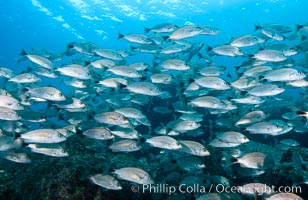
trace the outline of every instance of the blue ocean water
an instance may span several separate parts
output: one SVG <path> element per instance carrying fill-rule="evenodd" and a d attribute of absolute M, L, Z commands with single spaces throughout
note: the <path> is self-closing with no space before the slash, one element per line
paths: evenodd
<path fill-rule="evenodd" d="M 166 0 L 162 1 L 156 0 L 138 0 L 134 1 L 126 0 L 112 0 L 108 1 L 92 0 L 55 0 L 51 1 L 45 0 L 27 0 L 23 1 L 15 0 L 9 1 L 1 1 L 0 6 L 1 12 L 0 17 L 1 27 L 0 37 L 1 41 L 0 52 L 0 61 L 1 65 L 11 68 L 17 67 L 14 62 L 21 49 L 40 48 L 58 52 L 63 50 L 69 41 L 82 41 L 93 42 L 103 47 L 110 48 L 122 48 L 128 44 L 124 40 L 117 40 L 118 31 L 125 34 L 132 33 L 144 33 L 143 27 L 150 27 L 163 22 L 171 22 L 180 25 L 187 23 L 202 24 L 208 25 L 216 27 L 220 30 L 220 34 L 214 37 L 204 37 L 205 42 L 211 44 L 224 43 L 229 42 L 232 37 L 236 37 L 246 33 L 252 32 L 254 28 L 254 24 L 278 23 L 286 25 L 303 24 L 307 22 L 307 13 L 308 2 L 304 0 L 296 0 L 292 1 L 286 0 L 209 0 L 205 1 L 201 0 L 188 1 L 176 0 Z"/>
<path fill-rule="evenodd" d="M 307 19 L 308 1 L 304 0 L 185 0 L 38 0 L 11 0 L 0 2 L 0 42 L 0 67 L 7 67 L 19 73 L 33 64 L 28 60 L 21 60 L 20 52 L 24 48 L 27 52 L 33 49 L 40 49 L 57 54 L 65 51 L 70 42 L 92 42 L 102 48 L 119 49 L 129 49 L 130 45 L 125 39 L 118 39 L 118 34 L 143 33 L 145 27 L 150 28 L 158 24 L 166 22 L 182 26 L 186 24 L 205 25 L 218 28 L 220 34 L 213 36 L 200 35 L 190 39 L 194 41 L 201 41 L 210 47 L 229 43 L 232 39 L 245 34 L 254 33 L 256 24 L 261 25 L 273 23 L 289 26 L 294 29 L 296 25 L 307 25 Z M 88 177 L 96 173 L 106 173 L 105 168 L 105 155 L 95 152 L 91 147 L 83 148 L 79 146 L 79 139 L 74 138 L 66 147 L 71 157 L 66 159 L 31 155 L 34 161 L 29 167 L 24 165 L 1 163 L 0 170 L 6 170 L 12 167 L 11 175 L 15 173 L 15 168 L 19 169 L 16 177 L 10 176 L 6 177 L 9 185 L 13 185 L 12 181 L 20 181 L 13 190 L 8 186 L 0 187 L 0 198 L 11 192 L 11 197 L 18 199 L 24 191 L 28 196 L 20 199 L 28 199 L 33 193 L 33 200 L 38 196 L 42 199 L 52 199 L 60 196 L 64 199 L 79 199 L 83 196 L 100 196 L 96 199 L 123 199 L 123 193 L 110 192 L 110 197 L 105 190 L 99 190 L 90 183 Z M 139 154 L 116 154 L 115 158 L 125 160 L 125 159 L 143 169 L 148 170 L 157 182 L 161 184 L 165 174 L 153 170 L 151 163 L 143 164 L 137 162 L 153 155 L 158 155 L 160 149 L 146 150 Z M 234 67 L 242 64 L 242 58 L 212 57 L 216 64 L 227 66 L 227 71 L 234 72 Z M 267 137 L 256 135 L 249 135 L 250 140 L 272 145 L 277 143 L 277 139 L 273 137 Z M 300 142 L 304 150 L 308 145 L 308 139 L 306 134 L 295 133 L 291 138 Z M 126 59 L 152 63 L 153 56 L 145 54 L 139 54 Z M 287 181 L 278 179 L 270 183 L 275 184 L 279 183 L 293 185 L 293 177 L 302 176 L 302 174 L 296 176 L 290 172 L 287 177 Z M 270 179 L 276 176 L 280 178 L 284 176 L 287 170 L 275 171 L 269 177 L 261 176 L 260 181 Z M 161 115 L 152 115 L 151 111 L 147 111 L 153 126 L 159 126 L 160 122 L 156 117 Z M 288 89 L 288 94 L 295 98 L 301 97 L 303 91 L 299 89 L 295 91 Z M 208 138 L 196 137 L 185 138 L 208 144 Z M 129 191 L 129 198 L 142 199 L 151 196 L 134 195 Z M 245 181 L 239 180 L 234 181 L 238 185 L 259 180 L 253 178 Z M 71 90 L 65 91 L 66 86 L 56 85 L 66 96 Z M 215 162 L 214 156 L 203 159 L 209 164 Z M 276 116 L 273 110 L 271 117 L 280 119 L 281 109 Z M 60 171 L 58 175 L 47 173 L 51 165 L 51 172 Z M 72 183 L 65 182 L 64 176 L 73 179 Z M 173 116 L 169 116 L 160 120 L 171 121 Z M 121 182 L 126 186 L 123 191 L 128 192 L 129 184 Z M 35 186 L 24 186 L 32 181 Z M 218 122 L 219 116 L 210 116 Z M 209 168 L 209 173 L 216 172 L 213 168 Z M 52 191 L 59 192 L 59 195 L 52 195 Z M 106 153 L 106 157 L 113 157 L 111 153 Z M 159 196 L 155 199 L 163 199 L 167 196 Z M 219 175 L 229 176 L 225 172 Z M 48 189 L 48 196 L 43 196 Z M 231 80 L 224 75 L 225 80 Z M 67 124 L 57 124 L 62 127 Z M 95 159 L 91 160 L 93 152 Z M 207 131 L 205 137 L 210 136 Z M 74 190 L 80 189 L 78 194 Z M 122 163 L 117 167 L 126 165 Z M 162 103 L 157 99 L 157 104 Z M 30 177 L 28 182 L 25 177 Z M 62 188 L 57 185 L 63 184 Z M 31 129 L 39 128 L 35 126 Z M 76 155 L 84 151 L 81 155 Z M 102 159 L 97 162 L 97 158 Z M 36 190 L 39 195 L 35 195 Z M 50 181 L 44 182 L 45 179 Z M 0 185 L 4 185 L 1 181 Z"/>

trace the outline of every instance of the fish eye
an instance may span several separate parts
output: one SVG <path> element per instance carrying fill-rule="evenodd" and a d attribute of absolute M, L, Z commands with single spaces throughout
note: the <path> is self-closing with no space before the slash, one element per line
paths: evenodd
<path fill-rule="evenodd" d="M 64 95 L 62 93 L 58 93 L 60 94 L 58 95 L 62 97 Z"/>

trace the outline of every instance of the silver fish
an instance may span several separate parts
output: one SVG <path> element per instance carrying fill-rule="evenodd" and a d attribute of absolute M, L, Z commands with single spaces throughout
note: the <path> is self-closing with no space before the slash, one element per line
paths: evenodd
<path fill-rule="evenodd" d="M 172 33 L 169 37 L 169 39 L 174 40 L 179 40 L 195 36 L 201 34 L 203 31 L 204 30 L 200 27 L 192 25 L 187 25 L 180 28 L 179 28 Z"/>
<path fill-rule="evenodd" d="M 221 45 L 223 46 L 218 46 L 211 49 L 211 51 L 215 53 L 216 54 L 224 56 L 228 56 L 232 57 L 237 56 L 241 56 L 245 54 L 237 47 L 228 45 Z"/>
<path fill-rule="evenodd" d="M 141 149 L 141 147 L 135 140 L 125 139 L 126 140 L 121 140 L 114 143 L 109 146 L 109 150 L 110 148 L 112 152 L 130 152 L 137 151 Z"/>
<path fill-rule="evenodd" d="M 89 64 L 95 68 L 100 69 L 104 69 L 105 67 L 110 68 L 115 66 L 117 64 L 113 61 L 108 59 L 101 59 L 94 61 Z"/>
<path fill-rule="evenodd" d="M 166 60 L 161 63 L 160 64 L 161 67 L 166 70 L 175 70 L 182 71 L 189 70 L 190 68 L 190 66 L 189 66 L 185 63 L 186 62 L 178 59 L 169 59 L 167 60 Z"/>
<path fill-rule="evenodd" d="M 249 142 L 249 139 L 244 135 L 238 132 L 230 131 L 226 131 L 228 132 L 222 132 L 215 135 L 217 139 L 218 139 L 224 142 L 231 143 L 237 143 L 241 144 L 244 143 Z"/>
<path fill-rule="evenodd" d="M 0 77 L 4 77 L 8 79 L 9 79 L 15 76 L 15 72 L 10 69 L 2 67 L 0 67 Z"/>
<path fill-rule="evenodd" d="M 139 110 L 134 108 L 127 107 L 125 108 L 120 108 L 115 110 L 115 112 L 117 112 L 125 116 L 125 117 L 137 119 L 143 118 L 147 117 Z"/>
<path fill-rule="evenodd" d="M 189 46 L 181 44 L 172 44 L 174 45 L 167 46 L 160 51 L 161 54 L 171 54 L 178 53 L 186 51 L 189 47 Z"/>
<path fill-rule="evenodd" d="M 257 105 L 265 102 L 264 100 L 259 97 L 255 96 L 253 96 L 249 95 L 249 96 L 241 98 L 236 99 L 232 99 L 230 100 L 240 104 L 255 104 Z"/>
<path fill-rule="evenodd" d="M 260 85 L 260 82 L 256 79 L 252 77 L 242 77 L 237 80 L 231 83 L 231 86 L 235 88 L 243 91 L 248 90 L 256 86 Z"/>
<path fill-rule="evenodd" d="M 117 169 L 112 173 L 118 176 L 116 177 L 120 179 L 130 181 L 139 184 L 147 185 L 148 184 L 153 184 L 154 182 L 148 173 L 143 170 L 139 168 L 131 167 L 124 167 L 126 168 Z"/>
<path fill-rule="evenodd" d="M 165 149 L 169 149 L 174 150 L 179 149 L 183 146 L 180 143 L 173 138 L 168 136 L 156 136 L 149 139 L 146 139 L 146 143 L 149 143 L 151 146 Z"/>
<path fill-rule="evenodd" d="M 17 112 L 9 108 L 4 107 L 0 107 L 0 120 L 13 121 L 21 120 L 22 119 Z"/>
<path fill-rule="evenodd" d="M 124 59 L 117 51 L 109 49 L 97 49 L 93 50 L 94 53 L 102 57 L 107 58 L 113 60 L 119 61 Z"/>
<path fill-rule="evenodd" d="M 33 162 L 31 161 L 26 153 L 17 153 L 12 151 L 8 151 L 8 152 L 1 153 L 0 156 L 1 156 L 8 160 L 18 163 L 29 163 Z"/>
<path fill-rule="evenodd" d="M 285 83 L 288 85 L 291 85 L 293 87 L 308 87 L 308 81 L 304 79 L 299 79 L 301 80 L 297 80 Z"/>
<path fill-rule="evenodd" d="M 230 87 L 227 82 L 220 78 L 216 77 L 204 77 L 196 79 L 195 78 L 195 83 L 196 83 L 201 86 L 204 87 L 211 89 L 218 90 L 226 90 L 230 89 Z"/>
<path fill-rule="evenodd" d="M 256 44 L 262 43 L 266 40 L 262 38 L 260 38 L 260 37 L 248 34 L 249 35 L 244 35 L 233 40 L 230 44 L 232 46 L 239 47 L 243 47 L 252 46 Z"/>
<path fill-rule="evenodd" d="M 142 44 L 151 44 L 154 42 L 148 38 L 148 36 L 141 34 L 124 34 L 126 35 L 119 33 L 118 38 L 118 39 L 123 38 L 128 41 L 133 43 Z"/>
<path fill-rule="evenodd" d="M 211 66 L 206 66 L 208 67 L 203 67 L 205 68 L 200 69 L 199 73 L 203 76 L 211 76 L 209 77 L 220 76 L 222 73 L 223 75 L 223 70 L 225 70 L 221 67 Z"/>
<path fill-rule="evenodd" d="M 297 195 L 292 193 L 277 193 L 279 194 L 275 194 L 267 198 L 264 199 L 268 200 L 304 200 L 304 199 Z"/>
<path fill-rule="evenodd" d="M 52 62 L 48 59 L 44 57 L 37 55 L 28 54 L 23 50 L 22 49 L 21 55 L 25 56 L 34 63 L 44 68 L 48 69 L 52 69 L 53 67 L 53 66 Z"/>
<path fill-rule="evenodd" d="M 43 99 L 53 101 L 65 101 L 66 99 L 66 98 L 62 93 L 61 91 L 53 87 L 36 87 L 32 88 L 29 88 L 27 92 L 31 97 Z"/>
<path fill-rule="evenodd" d="M 0 151 L 7 151 L 13 149 L 15 149 L 21 147 L 22 143 L 23 142 L 12 137 L 6 136 L 0 136 Z"/>
<path fill-rule="evenodd" d="M 116 75 L 122 76 L 130 78 L 139 78 L 143 76 L 135 69 L 131 67 L 125 66 L 115 66 L 113 67 L 108 69 L 107 71 L 109 71 Z"/>
<path fill-rule="evenodd" d="M 199 27 L 202 29 L 202 32 L 199 34 L 204 35 L 217 35 L 219 33 L 219 29 L 215 27 L 207 26 L 203 25 Z"/>
<path fill-rule="evenodd" d="M 192 105 L 198 107 L 208 108 L 213 109 L 222 109 L 226 107 L 226 105 L 219 99 L 215 97 L 211 96 L 202 96 L 204 97 L 199 97 L 195 99 L 194 99 L 189 103 Z"/>
<path fill-rule="evenodd" d="M 281 41 L 285 39 L 284 35 L 275 29 L 274 29 L 270 27 L 263 27 L 261 30 L 262 34 L 263 34 L 268 37 L 278 41 Z"/>
<path fill-rule="evenodd" d="M 175 31 L 178 27 L 177 25 L 170 23 L 161 23 L 156 25 L 151 28 L 145 28 L 145 30 L 148 34 L 148 32 L 159 33 L 169 33 Z"/>
<path fill-rule="evenodd" d="M 182 146 L 182 148 L 178 150 L 178 151 L 187 153 L 192 155 L 199 156 L 209 156 L 210 154 L 210 152 L 201 144 L 197 142 L 188 140 L 179 140 L 179 142 Z"/>
<path fill-rule="evenodd" d="M 64 67 L 58 68 L 54 71 L 57 71 L 61 73 L 63 75 L 71 77 L 76 78 L 83 80 L 87 80 L 91 79 L 91 75 L 89 69 L 80 65 L 76 64 L 72 64 Z"/>
<path fill-rule="evenodd" d="M 254 58 L 258 60 L 272 62 L 279 62 L 283 61 L 287 59 L 281 51 L 273 50 L 262 50 L 260 51 L 254 55 L 253 54 L 253 58 Z"/>
<path fill-rule="evenodd" d="M 27 147 L 29 147 L 31 150 L 31 152 L 39 153 L 42 154 L 55 157 L 66 157 L 70 155 L 61 147 L 59 146 L 52 146 L 48 147 L 42 146 L 35 144 L 28 144 Z"/>
<path fill-rule="evenodd" d="M 262 169 L 268 169 L 271 167 L 273 167 L 274 161 L 268 156 L 260 152 L 251 152 L 253 153 L 248 153 L 238 158 L 236 158 L 236 162 L 233 163 L 239 163 L 243 168 Z"/>
<path fill-rule="evenodd" d="M 133 63 L 128 66 L 129 67 L 134 69 L 138 71 L 142 71 L 148 69 L 149 65 L 145 63 L 141 62 L 135 62 L 137 63 Z"/>
<path fill-rule="evenodd" d="M 84 130 L 82 134 L 89 138 L 101 140 L 109 140 L 114 138 L 114 136 L 110 131 L 110 130 L 103 127 L 99 127 L 95 128 L 89 129 L 85 131 Z"/>
<path fill-rule="evenodd" d="M 162 94 L 161 90 L 155 85 L 151 83 L 147 82 L 134 82 L 129 84 L 128 84 L 126 88 L 131 92 L 133 93 L 146 95 L 149 96 L 158 96 Z"/>
<path fill-rule="evenodd" d="M 280 69 L 274 70 L 268 73 L 264 76 L 264 80 L 265 79 L 269 81 L 289 81 L 293 81 L 302 79 L 306 77 L 306 75 L 302 72 L 297 71 L 296 69 L 290 68 L 284 68 Z"/>
<path fill-rule="evenodd" d="M 130 139 L 138 139 L 140 135 L 139 134 L 135 129 L 129 128 L 116 127 L 116 128 L 111 131 L 112 134 L 121 138 Z"/>
<path fill-rule="evenodd" d="M 100 84 L 106 87 L 113 88 L 120 88 L 118 87 L 125 85 L 125 87 L 128 83 L 129 82 L 125 79 L 121 78 L 106 78 L 106 79 L 99 81 L 98 84 Z"/>
<path fill-rule="evenodd" d="M 282 131 L 283 131 L 283 128 L 279 126 L 272 122 L 263 121 L 254 124 L 246 128 L 246 130 L 250 132 L 252 134 L 264 134 L 273 135 Z"/>
<path fill-rule="evenodd" d="M 121 190 L 122 188 L 122 187 L 118 181 L 113 176 L 109 175 L 96 174 L 96 175 L 91 176 L 90 179 L 93 183 L 107 189 L 112 190 Z"/>
<path fill-rule="evenodd" d="M 26 133 L 21 134 L 21 138 L 23 139 L 25 143 L 59 143 L 67 140 L 65 139 L 68 139 L 56 130 L 52 129 L 38 129 L 36 130 L 30 131 Z"/>
<path fill-rule="evenodd" d="M 259 85 L 248 91 L 248 94 L 261 97 L 266 96 L 274 96 L 279 94 L 285 91 L 285 89 L 280 87 L 276 85 L 270 84 L 265 84 L 263 85 Z"/>
<path fill-rule="evenodd" d="M 18 83 L 34 83 L 41 82 L 41 78 L 40 78 L 34 74 L 28 73 L 24 73 L 13 77 L 8 80 L 8 81 Z"/>
<path fill-rule="evenodd" d="M 213 147 L 223 148 L 227 148 L 236 147 L 242 144 L 240 143 L 236 143 L 228 142 L 218 139 L 214 139 L 208 144 Z"/>
<path fill-rule="evenodd" d="M 174 125 L 173 130 L 177 132 L 183 133 L 189 131 L 194 130 L 200 127 L 202 125 L 194 121 L 190 120 L 185 120 L 183 121 L 182 121 Z"/>
<path fill-rule="evenodd" d="M 43 76 L 48 78 L 52 78 L 53 79 L 58 78 L 58 75 L 54 73 L 54 72 L 50 70 L 45 68 L 40 67 L 38 68 L 33 69 L 33 71 L 36 75 Z"/>
<path fill-rule="evenodd" d="M 267 116 L 263 111 L 257 110 L 258 111 L 253 111 L 246 114 L 238 120 L 235 124 L 235 126 L 242 125 L 250 124 L 262 121 L 267 118 L 268 114 Z"/>
<path fill-rule="evenodd" d="M 272 67 L 266 66 L 257 66 L 252 68 L 251 68 L 246 71 L 245 71 L 243 75 L 245 76 L 252 77 L 256 77 L 273 70 Z"/>
<path fill-rule="evenodd" d="M 94 118 L 98 123 L 103 123 L 111 125 L 125 125 L 129 124 L 129 122 L 124 115 L 121 114 L 116 112 L 103 112 L 105 113 L 100 113 L 95 115 Z"/>
<path fill-rule="evenodd" d="M 158 73 L 160 74 L 154 74 L 150 76 L 151 82 L 154 83 L 166 84 L 170 84 L 170 83 L 172 80 L 172 76 L 168 74 Z"/>
<path fill-rule="evenodd" d="M 24 108 L 19 102 L 18 100 L 10 96 L 2 95 L 0 95 L 0 99 L 1 99 L 0 103 L 0 107 L 4 107 L 9 108 L 13 110 L 23 110 Z"/>

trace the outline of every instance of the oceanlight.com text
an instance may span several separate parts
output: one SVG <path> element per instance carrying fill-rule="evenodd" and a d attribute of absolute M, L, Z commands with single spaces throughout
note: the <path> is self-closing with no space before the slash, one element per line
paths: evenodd
<path fill-rule="evenodd" d="M 190 185 L 184 184 L 177 186 L 166 184 L 155 184 L 139 185 L 135 184 L 131 186 L 131 191 L 135 193 L 139 192 L 144 193 L 162 194 L 166 194 L 171 195 L 175 193 L 199 193 L 203 194 L 208 193 L 248 193 L 253 194 L 255 191 L 259 194 L 264 194 L 264 193 L 268 194 L 275 193 L 301 193 L 303 189 L 299 186 L 278 186 L 280 187 L 264 185 L 257 187 L 233 186 L 225 186 L 222 184 L 218 184 L 216 185 L 212 184 L 209 186 L 198 184 L 194 184 Z"/>

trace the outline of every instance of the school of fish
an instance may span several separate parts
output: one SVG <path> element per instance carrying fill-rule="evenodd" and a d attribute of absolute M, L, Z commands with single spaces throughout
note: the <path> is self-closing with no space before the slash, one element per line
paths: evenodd
<path fill-rule="evenodd" d="M 300 135 L 307 138 L 308 128 L 308 81 L 307 77 L 308 67 L 308 24 L 288 26 L 281 24 L 256 25 L 255 30 L 248 34 L 233 38 L 227 43 L 210 46 L 203 42 L 204 37 L 215 37 L 219 32 L 219 28 L 192 24 L 180 26 L 170 23 L 162 23 L 146 29 L 144 33 L 119 34 L 118 40 L 125 40 L 129 46 L 125 49 L 108 49 L 89 42 L 70 42 L 65 52 L 56 55 L 39 49 L 22 50 L 19 62 L 28 66 L 26 69 L 13 70 L 7 67 L 0 67 L 1 86 L 0 95 L 0 158 L 18 163 L 28 163 L 35 162 L 28 155 L 41 154 L 60 158 L 70 156 L 63 144 L 72 137 L 79 135 L 81 139 L 90 139 L 107 145 L 107 150 L 115 154 L 124 154 L 142 151 L 155 156 L 169 174 L 176 173 L 181 175 L 181 182 L 198 183 L 206 176 L 216 180 L 216 183 L 228 185 L 230 180 L 243 177 L 252 180 L 265 174 L 267 170 L 284 165 L 290 165 L 305 174 L 305 181 L 308 176 L 306 169 L 307 163 L 297 151 L 303 143 L 294 139 L 291 135 Z M 168 183 L 168 175 L 165 181 L 156 179 L 154 171 L 149 171 L 133 166 L 128 166 L 90 175 L 88 180 L 108 190 L 123 190 L 123 182 L 142 184 Z M 240 192 L 236 194 L 211 193 L 197 196 L 197 199 L 242 199 L 249 198 L 273 200 L 304 199 L 297 194 L 268 192 L 263 194 L 253 192 L 265 184 L 251 181 L 247 185 L 237 185 L 239 191 L 244 187 L 252 192 Z M 264 139 L 271 138 L 275 140 L 275 148 L 292 151 L 292 163 L 282 163 L 261 152 L 252 152 L 234 151 L 241 145 L 249 142 L 257 135 Z M 210 156 L 219 157 L 221 166 L 229 177 L 207 175 L 206 168 L 212 167 L 204 158 Z M 231 59 L 241 58 L 242 65 L 234 66 L 220 66 L 215 63 L 215 59 L 224 57 Z M 144 59 L 144 55 L 151 56 L 150 62 Z M 285 134 L 285 139 L 274 139 Z"/>

